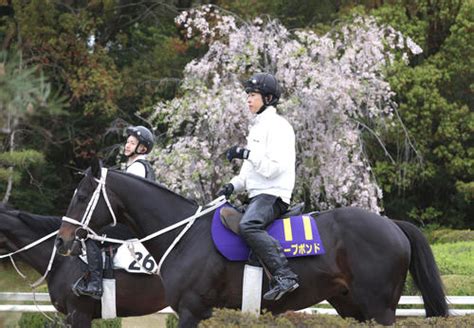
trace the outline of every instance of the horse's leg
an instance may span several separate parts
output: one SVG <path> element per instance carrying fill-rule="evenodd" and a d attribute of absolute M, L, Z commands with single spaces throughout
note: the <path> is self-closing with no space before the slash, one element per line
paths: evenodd
<path fill-rule="evenodd" d="M 352 301 L 352 297 L 349 293 L 345 295 L 340 295 L 327 299 L 327 300 L 336 310 L 341 317 L 345 318 L 350 317 L 355 319 L 359 321 L 364 321 L 365 319 L 364 315 L 359 305 L 355 304 L 353 300 Z"/>
<path fill-rule="evenodd" d="M 212 309 L 207 307 L 202 304 L 202 301 L 196 293 L 188 292 L 186 296 L 182 298 L 179 304 L 178 312 L 179 320 L 178 328 L 192 328 L 197 327 L 200 321 L 211 317 L 212 313 Z"/>
<path fill-rule="evenodd" d="M 400 297 L 404 283 L 407 271 L 407 266 L 401 263 L 398 268 L 387 266 L 385 268 L 389 267 L 392 271 L 392 273 L 376 270 L 372 273 L 367 272 L 355 274 L 350 290 L 351 290 L 353 302 L 359 306 L 365 320 L 373 319 L 378 323 L 384 325 L 392 325 L 395 321 L 395 313 L 398 301 Z"/>
<path fill-rule="evenodd" d="M 75 328 L 91 328 L 92 324 L 92 315 L 89 313 L 80 312 L 76 310 L 71 311 L 73 312 L 69 312 L 66 318 L 66 322 L 68 327 Z"/>
<path fill-rule="evenodd" d="M 184 309 L 179 311 L 178 316 L 179 314 L 179 322 L 178 327 L 181 328 L 193 328 L 198 326 L 198 324 L 201 320 L 202 319 L 196 317 L 189 309 Z"/>

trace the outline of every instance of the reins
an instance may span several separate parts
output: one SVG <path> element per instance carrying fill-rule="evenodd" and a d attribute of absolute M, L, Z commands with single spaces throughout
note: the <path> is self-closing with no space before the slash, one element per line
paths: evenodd
<path fill-rule="evenodd" d="M 113 219 L 115 225 L 117 221 L 106 192 L 106 177 L 108 172 L 108 168 L 101 168 L 101 180 L 94 178 L 98 183 L 98 184 L 86 208 L 86 210 L 80 222 L 69 217 L 63 216 L 62 220 L 79 227 L 76 231 L 75 239 L 80 241 L 83 245 L 86 239 L 90 239 L 102 242 L 108 242 L 122 244 L 130 243 L 130 241 L 112 238 L 109 238 L 105 235 L 100 236 L 92 229 L 88 226 L 101 194 L 102 193 L 106 202 L 109 211 Z M 142 243 L 166 233 L 186 224 L 184 228 L 166 250 L 159 263 L 156 271 L 152 272 L 141 267 L 150 274 L 156 274 L 161 275 L 161 268 L 166 258 L 172 250 L 191 227 L 197 218 L 201 217 L 213 211 L 224 204 L 226 200 L 225 196 L 220 196 L 206 205 L 204 210 L 202 210 L 202 206 L 199 206 L 195 214 L 172 225 L 150 234 L 137 241 Z M 81 238 L 78 234 L 81 228 L 87 231 L 87 235 Z M 131 248 L 127 247 L 137 263 L 141 266 L 140 262 L 135 259 L 135 254 Z"/>
<path fill-rule="evenodd" d="M 13 266 L 17 272 L 22 278 L 26 279 L 26 277 L 18 268 L 15 263 L 13 259 L 13 255 L 23 252 L 32 248 L 54 236 L 58 233 L 59 229 L 27 245 L 13 252 L 4 255 L 0 255 L 0 259 L 9 257 L 11 262 Z M 30 284 L 32 288 L 35 288 L 41 284 L 45 279 L 52 266 L 56 252 L 56 246 L 54 246 L 51 255 L 47 268 L 45 272 L 42 277 L 40 277 L 37 281 L 32 284 Z"/>
<path fill-rule="evenodd" d="M 0 259 L 9 257 L 13 267 L 20 276 L 21 277 L 26 280 L 27 278 L 25 274 L 23 274 L 17 266 L 12 256 L 28 250 L 38 245 L 52 237 L 57 235 L 59 229 L 53 232 L 25 246 L 13 252 L 4 255 L 0 255 Z M 55 321 L 43 311 L 41 309 L 37 303 L 36 299 L 35 288 L 39 286 L 46 278 L 48 274 L 51 269 L 56 253 L 56 245 L 54 245 L 50 258 L 48 265 L 45 272 L 39 279 L 29 285 L 32 289 L 34 299 L 34 303 L 37 308 L 46 318 L 52 322 Z"/>

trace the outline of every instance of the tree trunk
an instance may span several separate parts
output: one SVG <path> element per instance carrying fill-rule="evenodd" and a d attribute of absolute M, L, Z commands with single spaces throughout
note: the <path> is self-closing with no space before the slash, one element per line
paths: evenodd
<path fill-rule="evenodd" d="M 7 184 L 7 186 L 3 200 L 3 203 L 7 203 L 11 194 L 13 185 L 13 166 L 8 167 L 9 172 L 9 176 Z M 9 150 L 11 154 L 14 151 L 15 147 L 15 140 L 14 142 L 15 134 L 15 127 L 17 126 L 18 122 L 18 118 L 13 118 L 13 122 L 9 128 L 12 131 L 10 135 L 10 141 L 9 143 L 10 148 Z"/>

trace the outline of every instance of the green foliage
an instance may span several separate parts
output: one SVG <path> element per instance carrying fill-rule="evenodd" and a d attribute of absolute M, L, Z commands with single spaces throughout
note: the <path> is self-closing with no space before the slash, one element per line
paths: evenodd
<path fill-rule="evenodd" d="M 66 326 L 65 317 L 63 314 L 56 314 L 52 315 L 54 321 L 51 321 L 47 318 L 41 313 L 30 313 L 26 312 L 21 315 L 20 319 L 17 324 L 19 328 L 58 328 Z M 92 320 L 92 328 L 121 328 L 122 326 L 120 317 L 115 319 L 105 320 Z M 48 315 L 51 316 L 51 314 Z"/>
<path fill-rule="evenodd" d="M 36 0 L 28 1 L 12 0 L 15 15 L 0 16 L 0 37 L 4 51 L 0 66 L 0 103 L 17 95 L 7 110 L 0 107 L 0 128 L 5 126 L 4 114 L 13 110 L 21 117 L 18 127 L 22 132 L 17 134 L 18 149 L 33 149 L 45 155 L 45 164 L 34 168 L 30 167 L 28 173 L 14 171 L 14 187 L 11 196 L 12 204 L 34 212 L 50 214 L 63 212 L 78 180 L 69 167 L 87 168 L 90 158 L 115 143 L 122 142 L 119 136 L 124 124 L 111 127 L 111 121 L 117 118 L 132 124 L 143 123 L 136 115 L 144 115 L 159 100 L 173 98 L 179 85 L 183 67 L 194 58 L 201 56 L 206 50 L 204 46 L 182 40 L 172 19 L 190 2 L 132 2 L 125 4 L 106 0 L 69 2 Z M 318 32 L 331 30 L 339 21 L 357 12 L 372 15 L 408 35 L 423 48 L 424 53 L 411 59 L 410 68 L 396 63 L 387 73 L 399 104 L 399 113 L 417 153 L 408 150 L 406 137 L 400 126 L 387 127 L 387 134 L 381 137 L 396 161 L 388 161 L 376 140 L 368 140 L 367 151 L 371 158 L 374 173 L 384 192 L 384 207 L 387 215 L 394 218 L 411 219 L 418 222 L 459 227 L 472 227 L 468 213 L 474 212 L 474 151 L 473 146 L 474 126 L 473 99 L 474 2 L 469 0 L 439 1 L 347 1 L 219 0 L 213 2 L 245 19 L 267 14 L 280 20 L 289 29 L 310 28 Z M 167 130 L 166 125 L 158 123 L 157 135 Z M 8 179 L 8 171 L 1 167 L 0 179 Z M 42 102 L 48 94 L 50 100 L 47 106 Z M 65 98 L 69 107 L 61 111 Z M 49 77 L 47 84 L 41 72 Z M 0 136 L 3 145 L 6 140 Z"/>
<path fill-rule="evenodd" d="M 8 152 L 2 153 L 0 155 L 0 164 L 7 166 L 13 166 L 18 167 L 23 169 L 28 167 L 34 164 L 40 164 L 44 163 L 44 155 L 34 150 L 24 150 L 22 151 L 17 151 L 12 153 Z"/>
<path fill-rule="evenodd" d="M 0 181 L 4 182 L 9 180 L 7 179 L 11 178 L 14 184 L 18 183 L 21 179 L 21 174 L 18 172 L 13 171 L 8 168 L 1 168 L 0 166 Z M 1 191 L 1 187 L 0 189 Z"/>
<path fill-rule="evenodd" d="M 177 328 L 178 326 L 178 319 L 175 314 L 170 314 L 168 315 L 167 315 L 165 324 L 166 326 L 166 328 Z"/>
<path fill-rule="evenodd" d="M 453 243 L 463 241 L 474 241 L 474 231 L 468 230 L 457 230 L 446 228 L 439 228 L 434 230 L 428 231 L 428 233 L 425 229 L 425 234 L 429 243 L 432 244 Z"/>
<path fill-rule="evenodd" d="M 410 218 L 417 222 L 442 224 L 461 227 L 471 225 L 468 214 L 474 212 L 474 205 L 471 185 L 474 179 L 473 137 L 474 133 L 474 113 L 468 108 L 472 108 L 473 62 L 472 55 L 474 42 L 472 30 L 474 6 L 473 1 L 438 2 L 436 7 L 425 1 L 415 2 L 394 1 L 390 4 L 383 5 L 369 12 L 379 17 L 383 21 L 410 36 L 424 48 L 425 52 L 412 60 L 411 67 L 395 63 L 387 72 L 390 83 L 397 96 L 396 100 L 399 105 L 399 112 L 416 151 L 406 151 L 407 140 L 401 126 L 388 127 L 384 140 L 390 153 L 395 155 L 396 164 L 388 161 L 382 151 L 376 150 L 377 144 L 373 141 L 368 148 L 374 160 L 374 171 L 384 191 L 384 205 L 387 215 L 394 218 Z"/>
<path fill-rule="evenodd" d="M 457 296 L 474 295 L 474 277 L 471 272 L 471 275 L 460 275 L 456 274 L 448 275 L 443 275 L 442 278 L 445 288 L 447 295 Z"/>
<path fill-rule="evenodd" d="M 23 328 L 33 328 L 56 327 L 60 327 L 64 326 L 64 316 L 60 315 L 54 317 L 55 321 L 53 322 L 50 321 L 41 313 L 26 312 L 21 315 L 20 320 L 18 320 L 18 327 Z"/>
<path fill-rule="evenodd" d="M 113 319 L 109 319 L 107 320 L 99 319 L 93 320 L 92 324 L 92 328 L 121 328 L 122 326 L 121 318 L 117 318 Z"/>
<path fill-rule="evenodd" d="M 436 244 L 431 247 L 433 251 L 441 274 L 446 275 L 455 274 L 459 275 L 474 276 L 474 241 L 463 241 L 454 243 Z"/>

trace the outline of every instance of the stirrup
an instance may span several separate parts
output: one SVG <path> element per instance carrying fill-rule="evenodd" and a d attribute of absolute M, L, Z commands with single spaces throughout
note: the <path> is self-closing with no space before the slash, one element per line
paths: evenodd
<path fill-rule="evenodd" d="M 284 289 L 283 288 L 281 284 L 281 283 L 276 282 L 278 283 L 271 289 L 266 293 L 264 294 L 263 298 L 266 300 L 272 301 L 276 301 L 282 298 L 285 294 L 290 293 L 297 289 L 299 287 L 299 283 L 296 280 L 290 279 L 293 280 L 293 284 Z"/>
<path fill-rule="evenodd" d="M 74 294 L 75 295 L 79 297 L 82 296 L 87 296 L 97 300 L 101 300 L 103 294 L 103 290 L 101 289 L 94 291 L 88 291 L 87 289 L 89 284 L 86 281 L 85 277 L 83 276 L 77 280 L 73 285 L 71 289 Z"/>

